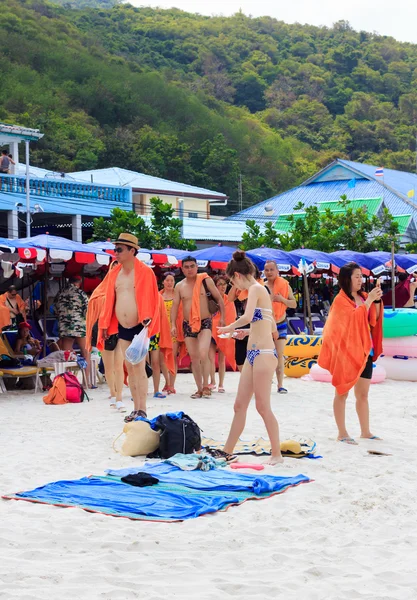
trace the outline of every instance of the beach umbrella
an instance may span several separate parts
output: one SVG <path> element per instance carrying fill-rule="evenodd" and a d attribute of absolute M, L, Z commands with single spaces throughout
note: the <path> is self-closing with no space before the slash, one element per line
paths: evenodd
<path fill-rule="evenodd" d="M 292 271 L 292 267 L 297 267 L 299 261 L 289 253 L 278 249 L 261 247 L 259 248 L 253 249 L 247 252 L 247 256 L 250 257 L 253 262 L 256 262 L 257 266 L 263 271 L 265 264 L 266 260 L 274 260 L 277 264 L 279 271 L 284 272 L 288 272 Z"/>
<path fill-rule="evenodd" d="M 342 266 L 349 262 L 356 262 L 363 270 L 365 275 L 370 275 L 371 270 L 374 274 L 378 274 L 385 270 L 385 266 L 381 262 L 380 258 L 376 258 L 365 253 L 356 252 L 354 251 L 344 250 L 330 253 L 329 255 L 333 263 L 340 268 Z"/>
<path fill-rule="evenodd" d="M 395 254 L 395 261 L 398 266 L 405 271 L 410 274 L 417 272 L 417 254 Z"/>
<path fill-rule="evenodd" d="M 232 258 L 234 252 L 239 249 L 235 247 L 217 245 L 212 247 L 194 251 L 190 253 L 197 261 L 198 266 L 203 268 L 207 266 L 209 261 L 212 269 L 225 269 L 228 263 Z M 247 256 L 261 269 L 263 268 L 264 261 L 253 255 L 249 252 L 246 252 Z"/>
<path fill-rule="evenodd" d="M 307 265 L 313 265 L 315 269 L 325 271 L 329 271 L 333 263 L 331 259 L 331 255 L 327 253 L 318 250 L 306 249 L 296 249 L 298 250 L 293 250 L 288 253 L 289 254 L 299 261 L 302 259 L 306 260 Z M 336 267 L 339 265 L 335 265 Z"/>

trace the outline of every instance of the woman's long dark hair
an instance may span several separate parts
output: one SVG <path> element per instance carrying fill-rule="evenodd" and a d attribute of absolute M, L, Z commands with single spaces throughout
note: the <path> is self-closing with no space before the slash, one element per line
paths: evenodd
<path fill-rule="evenodd" d="M 356 263 L 352 261 L 348 263 L 341 267 L 338 276 L 338 282 L 339 286 L 351 300 L 354 300 L 351 290 L 351 278 L 353 271 L 357 269 L 361 270 L 361 267 Z M 363 296 L 362 295 L 361 291 L 359 291 L 359 295 Z"/>

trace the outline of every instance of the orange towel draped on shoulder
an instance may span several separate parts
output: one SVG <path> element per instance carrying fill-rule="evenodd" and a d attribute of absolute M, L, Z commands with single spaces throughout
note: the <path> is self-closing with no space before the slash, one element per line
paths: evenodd
<path fill-rule="evenodd" d="M 92 336 L 92 330 L 95 324 L 99 319 L 102 310 L 104 305 L 108 281 L 108 273 L 101 283 L 97 287 L 92 294 L 89 300 L 86 316 L 86 345 L 87 351 L 91 352 L 92 346 L 91 342 Z"/>
<path fill-rule="evenodd" d="M 244 289 L 246 290 L 237 290 L 236 295 L 236 299 L 237 299 L 241 302 L 242 302 L 248 298 L 248 290 Z M 262 285 L 265 285 L 263 280 L 261 279 L 257 279 L 256 282 Z"/>
<path fill-rule="evenodd" d="M 155 276 L 151 268 L 140 261 L 136 259 L 134 269 L 135 291 L 136 302 L 138 313 L 138 322 L 140 323 L 147 318 L 151 318 L 152 322 L 148 328 L 148 335 L 150 337 L 160 332 L 160 328 L 159 295 Z M 97 346 L 100 351 L 104 348 L 104 341 L 102 337 L 102 330 L 107 329 L 109 336 L 118 332 L 118 323 L 115 312 L 116 291 L 115 288 L 118 275 L 122 267 L 118 265 L 109 272 L 107 276 L 108 280 L 104 305 L 99 320 L 99 332 Z"/>
<path fill-rule="evenodd" d="M 196 280 L 193 291 L 192 302 L 190 313 L 189 323 L 191 327 L 192 332 L 196 333 L 200 331 L 201 327 L 200 299 L 201 289 L 202 283 L 204 279 L 208 278 L 207 273 L 202 273 L 197 275 Z"/>
<path fill-rule="evenodd" d="M 8 326 L 11 324 L 11 320 L 10 313 L 9 309 L 5 306 L 4 305 L 0 305 L 0 331 L 1 331 L 3 327 Z"/>
<path fill-rule="evenodd" d="M 283 277 L 277 276 L 274 282 L 273 289 L 273 294 L 281 294 L 287 300 L 289 296 L 289 284 Z M 283 320 L 286 314 L 287 306 L 281 302 L 273 302 L 273 308 L 274 316 L 277 323 Z"/>
<path fill-rule="evenodd" d="M 227 339 L 218 337 L 217 327 L 219 327 L 220 319 L 220 311 L 213 316 L 213 321 L 212 336 L 215 341 L 218 348 L 225 356 L 227 361 L 233 370 L 236 371 L 235 350 L 235 341 L 231 338 Z M 234 303 L 229 301 L 225 293 L 223 297 L 225 305 L 225 324 L 228 325 L 236 320 L 236 311 Z"/>
<path fill-rule="evenodd" d="M 339 395 L 347 393 L 357 382 L 365 366 L 373 345 L 374 354 L 372 358 L 374 363 L 382 352 L 382 337 L 383 303 L 380 304 L 380 316 L 377 320 L 375 304 L 372 304 L 369 313 L 365 305 L 358 306 L 341 290 L 333 303 L 323 331 L 323 343 L 318 362 L 321 367 L 327 369 L 332 375 L 332 383 Z M 365 292 L 362 297 L 367 298 Z"/>
<path fill-rule="evenodd" d="M 26 312 L 26 306 L 24 301 L 19 294 L 16 294 L 16 295 L 14 299 L 16 302 L 16 307 L 18 308 L 19 312 L 23 314 L 24 313 Z M 0 296 L 0 304 L 4 306 L 9 309 L 10 305 L 7 301 L 8 299 L 7 292 L 1 295 Z"/>
<path fill-rule="evenodd" d="M 171 327 L 168 318 L 163 298 L 160 294 L 159 299 L 160 332 L 159 346 L 162 353 L 164 357 L 165 363 L 168 369 L 171 373 L 175 372 L 174 360 L 173 351 L 173 344 L 171 334 Z"/>

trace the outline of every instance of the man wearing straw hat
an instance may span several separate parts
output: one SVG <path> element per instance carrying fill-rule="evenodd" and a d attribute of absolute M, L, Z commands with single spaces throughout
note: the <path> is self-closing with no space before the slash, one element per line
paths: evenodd
<path fill-rule="evenodd" d="M 286 280 L 279 276 L 279 272 L 277 264 L 274 260 L 267 260 L 264 267 L 264 272 L 266 279 L 265 285 L 271 295 L 272 305 L 278 333 L 278 338 L 275 342 L 278 358 L 278 366 L 276 372 L 278 383 L 278 393 L 283 394 L 287 394 L 287 389 L 283 387 L 284 369 L 284 350 L 286 343 L 287 333 L 286 312 L 287 308 L 296 308 L 297 304 L 290 286 Z"/>
<path fill-rule="evenodd" d="M 114 333 L 118 333 L 117 351 L 122 353 L 124 358 L 127 349 L 135 336 L 147 325 L 149 338 L 160 332 L 159 299 L 156 278 L 151 268 L 140 261 L 137 257 L 139 246 L 137 237 L 128 233 L 121 233 L 115 244 L 115 253 L 119 264 L 109 272 L 105 302 L 99 320 L 99 332 L 97 346 L 100 350 L 104 345 L 104 340 Z M 129 416 L 125 417 L 126 422 L 132 421 L 139 416 L 146 417 L 146 399 L 148 388 L 148 383 L 145 366 L 147 362 L 144 360 L 137 365 L 133 365 L 126 361 L 130 389 L 134 403 L 134 409 Z M 123 405 L 118 412 L 126 412 Z"/>

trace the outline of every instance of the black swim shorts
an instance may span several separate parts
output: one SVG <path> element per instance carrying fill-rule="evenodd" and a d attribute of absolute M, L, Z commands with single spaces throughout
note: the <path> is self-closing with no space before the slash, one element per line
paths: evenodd
<path fill-rule="evenodd" d="M 131 341 L 133 340 L 134 336 L 141 332 L 143 328 L 143 324 L 139 324 L 131 328 L 127 328 L 123 327 L 119 322 L 118 327 L 118 335 L 119 339 L 132 342 Z"/>

